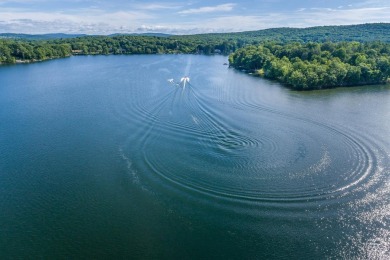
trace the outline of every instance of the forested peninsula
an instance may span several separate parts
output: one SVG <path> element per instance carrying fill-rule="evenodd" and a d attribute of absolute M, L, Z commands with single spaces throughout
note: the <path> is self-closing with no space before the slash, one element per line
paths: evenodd
<path fill-rule="evenodd" d="M 377 42 L 368 43 L 350 42 L 330 43 L 332 42 L 318 43 L 309 43 L 303 44 L 299 43 L 281 44 L 271 42 L 253 46 L 248 46 L 237 51 L 229 56 L 229 62 L 231 66 L 237 69 L 244 70 L 266 78 L 273 79 L 299 90 L 330 88 L 338 86 L 347 86 L 364 85 L 386 83 L 390 81 L 390 44 Z"/>
<path fill-rule="evenodd" d="M 0 34 L 0 64 L 9 64 L 41 61 L 49 59 L 68 57 L 74 55 L 166 54 L 219 54 L 230 55 L 229 60 L 231 66 L 238 69 L 256 73 L 267 78 L 275 79 L 297 89 L 307 89 L 366 84 L 373 84 L 386 82 L 389 77 L 389 62 L 390 24 L 386 23 L 339 26 L 323 26 L 299 29 L 295 28 L 281 28 L 244 32 L 189 35 L 122 35 L 100 36 L 84 36 L 55 34 L 45 35 Z"/>

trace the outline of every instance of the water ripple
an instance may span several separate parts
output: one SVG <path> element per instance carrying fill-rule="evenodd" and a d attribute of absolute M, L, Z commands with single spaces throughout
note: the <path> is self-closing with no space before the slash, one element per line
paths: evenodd
<path fill-rule="evenodd" d="M 292 113 L 281 111 L 265 105 L 253 98 L 215 102 L 216 98 L 210 98 L 201 94 L 195 84 L 185 90 L 178 88 L 169 90 L 163 95 L 156 96 L 150 100 L 128 102 L 124 116 L 134 124 L 139 125 L 139 132 L 132 135 L 128 140 L 138 139 L 137 148 L 142 151 L 145 170 L 144 179 L 157 184 L 165 181 L 163 186 L 169 189 L 170 185 L 182 192 L 190 191 L 224 199 L 233 199 L 253 201 L 268 201 L 279 202 L 327 200 L 343 197 L 353 192 L 378 167 L 375 153 L 370 149 L 371 145 L 364 136 L 341 127 L 325 124 L 319 121 L 300 117 Z M 235 121 L 242 116 L 242 121 Z"/>

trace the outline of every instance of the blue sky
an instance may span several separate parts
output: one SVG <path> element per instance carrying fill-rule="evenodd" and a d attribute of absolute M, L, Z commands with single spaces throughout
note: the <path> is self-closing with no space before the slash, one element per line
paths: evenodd
<path fill-rule="evenodd" d="M 255 30 L 278 27 L 308 27 L 322 25 L 335 25 L 356 24 L 376 22 L 390 22 L 390 0 L 295 0 L 232 0 L 186 1 L 172 0 L 168 1 L 108 0 L 0 0 L 0 32 L 29 33 L 35 34 L 42 33 L 76 33 L 97 34 L 157 32 L 175 34 L 185 34 Z"/>

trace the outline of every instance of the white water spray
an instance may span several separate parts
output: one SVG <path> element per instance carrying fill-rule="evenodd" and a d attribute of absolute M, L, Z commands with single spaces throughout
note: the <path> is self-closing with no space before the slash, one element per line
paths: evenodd
<path fill-rule="evenodd" d="M 169 83 L 176 86 L 182 86 L 184 90 L 187 84 L 189 84 L 190 80 L 189 76 L 186 76 L 190 74 L 189 73 L 191 66 L 192 62 L 191 55 L 188 59 L 187 64 L 185 70 L 185 76 L 181 78 L 179 83 L 176 83 L 176 82 L 173 78 L 167 79 L 168 83 Z"/>
<path fill-rule="evenodd" d="M 190 79 L 188 76 L 184 76 L 186 77 L 182 77 L 180 81 L 180 82 L 183 86 L 183 89 L 185 89 L 186 83 L 189 83 Z"/>

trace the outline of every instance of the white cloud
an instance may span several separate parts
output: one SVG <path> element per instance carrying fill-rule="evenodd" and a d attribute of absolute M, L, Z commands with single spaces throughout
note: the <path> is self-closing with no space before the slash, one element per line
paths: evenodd
<path fill-rule="evenodd" d="M 368 0 L 360 2 L 359 2 L 353 5 L 363 7 L 361 6 L 370 7 L 381 7 L 388 6 L 389 4 L 388 0 Z"/>
<path fill-rule="evenodd" d="M 299 27 L 315 26 L 326 25 L 338 25 L 359 24 L 363 23 L 386 22 L 390 22 L 390 7 L 381 7 L 379 8 L 365 8 L 343 9 L 332 9 L 312 10 L 297 18 L 290 22 L 290 26 Z"/>
<path fill-rule="evenodd" d="M 348 9 L 325 9 L 307 10 L 285 13 L 270 13 L 263 15 L 253 15 L 249 16 L 239 15 L 234 15 L 204 19 L 192 22 L 183 23 L 179 26 L 174 24 L 170 25 L 165 25 L 165 28 L 172 28 L 174 33 L 184 34 L 197 33 L 222 32 L 243 31 L 282 27 L 291 27 L 302 28 L 315 26 L 332 25 L 344 25 L 368 23 L 381 22 L 390 22 L 390 7 L 372 8 Z"/>
<path fill-rule="evenodd" d="M 290 12 L 280 13 L 282 12 L 267 13 L 260 15 L 253 15 L 225 14 L 221 16 L 198 19 L 181 19 L 179 23 L 174 19 L 163 19 L 164 15 L 157 15 L 144 10 L 108 12 L 97 9 L 85 9 L 70 13 L 64 12 L 30 12 L 4 8 L 0 8 L 0 32 L 29 33 L 52 33 L 56 32 L 73 33 L 100 34 L 141 32 L 160 32 L 176 34 L 188 34 L 214 32 L 245 31 L 279 27 L 306 27 L 328 25 L 338 25 L 357 24 L 377 22 L 390 22 L 390 6 L 388 7 L 371 7 L 323 9 L 302 9 Z"/>
<path fill-rule="evenodd" d="M 15 12 L 9 9 L 0 10 L 0 31 L 5 32 L 28 33 L 55 33 L 59 32 L 74 33 L 101 34 L 109 34 L 113 32 L 121 32 L 126 30 L 126 32 L 143 24 L 147 21 L 153 20 L 154 16 L 145 13 L 141 11 L 122 11 L 107 13 L 97 9 L 91 9 L 80 12 L 71 14 L 62 12 Z"/>
<path fill-rule="evenodd" d="M 230 15 L 199 20 L 191 22 L 184 22 L 179 25 L 175 24 L 165 24 L 163 28 L 171 28 L 173 33 L 185 34 L 198 33 L 221 32 L 243 31 L 282 27 L 291 27 L 302 28 L 315 26 L 332 25 L 344 25 L 368 23 L 381 22 L 390 22 L 390 7 L 384 7 L 382 8 L 339 9 L 327 9 L 301 10 L 293 12 L 283 13 L 270 13 L 263 15 L 252 15 L 248 16 L 242 15 Z"/>
<path fill-rule="evenodd" d="M 81 12 L 71 14 L 64 12 L 15 12 L 11 10 L 5 9 L 4 11 L 0 11 L 0 20 L 9 21 L 21 19 L 29 19 L 37 21 L 46 21 L 48 22 L 56 20 L 60 20 L 78 22 L 90 22 L 97 23 L 102 22 L 110 24 L 123 24 L 132 21 L 140 21 L 154 18 L 155 17 L 144 12 L 130 11 L 104 12 L 98 9 L 92 9 L 84 10 Z"/>
<path fill-rule="evenodd" d="M 232 11 L 234 7 L 237 4 L 231 3 L 226 3 L 228 4 L 223 4 L 215 6 L 209 6 L 191 9 L 189 9 L 178 12 L 180 14 L 199 14 L 204 13 L 223 12 L 227 12 Z"/>
<path fill-rule="evenodd" d="M 178 3 L 150 3 L 148 4 L 144 3 L 142 4 L 138 4 L 134 5 L 134 8 L 141 10 L 151 10 L 151 11 L 155 10 L 159 10 L 168 9 L 166 10 L 173 9 L 178 9 L 184 7 L 181 5 L 176 4 Z"/>

